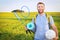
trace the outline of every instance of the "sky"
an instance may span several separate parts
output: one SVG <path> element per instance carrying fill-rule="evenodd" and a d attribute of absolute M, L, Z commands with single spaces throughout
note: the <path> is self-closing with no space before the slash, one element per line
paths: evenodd
<path fill-rule="evenodd" d="M 45 3 L 45 11 L 47 11 L 47 12 L 60 12 L 60 0 L 0 0 L 0 12 L 9 12 L 16 9 L 18 9 L 21 10 L 21 8 L 22 8 L 22 10 L 24 10 L 24 11 L 28 11 L 28 9 L 33 12 L 33 11 L 37 11 L 37 4 L 38 2 L 42 2 Z M 23 7 L 23 6 L 26 6 L 26 7 Z M 27 9 L 27 8 L 29 8 Z M 23 7 L 23 8 L 22 8 Z"/>

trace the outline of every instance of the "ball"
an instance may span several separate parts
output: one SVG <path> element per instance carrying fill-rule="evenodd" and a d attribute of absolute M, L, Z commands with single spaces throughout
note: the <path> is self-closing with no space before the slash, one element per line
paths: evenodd
<path fill-rule="evenodd" d="M 46 38 L 48 39 L 52 39 L 56 37 L 56 35 L 55 31 L 50 29 L 51 30 L 48 30 L 45 34 Z"/>

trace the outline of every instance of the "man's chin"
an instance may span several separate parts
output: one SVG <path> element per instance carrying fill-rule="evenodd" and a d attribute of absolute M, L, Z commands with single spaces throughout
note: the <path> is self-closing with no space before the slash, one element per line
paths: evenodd
<path fill-rule="evenodd" d="M 45 12 L 39 12 L 41 14 Z"/>
<path fill-rule="evenodd" d="M 37 11 L 40 13 L 44 13 L 44 11 Z"/>

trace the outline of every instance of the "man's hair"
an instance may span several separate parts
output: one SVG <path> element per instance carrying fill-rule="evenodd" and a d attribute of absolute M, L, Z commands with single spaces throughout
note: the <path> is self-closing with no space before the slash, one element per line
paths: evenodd
<path fill-rule="evenodd" d="M 38 4 L 36 5 L 43 4 L 44 6 L 46 5 L 42 2 L 38 2 Z"/>

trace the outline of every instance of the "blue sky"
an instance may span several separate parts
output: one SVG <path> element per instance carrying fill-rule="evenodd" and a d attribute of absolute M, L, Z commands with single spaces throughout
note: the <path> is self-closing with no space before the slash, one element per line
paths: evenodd
<path fill-rule="evenodd" d="M 44 2 L 46 6 L 44 7 L 46 7 L 45 10 L 46 11 L 51 11 L 56 12 L 54 11 L 59 12 L 60 12 L 60 0 L 0 0 L 0 12 L 9 12 L 16 9 L 20 9 L 21 11 L 21 7 L 25 5 L 26 6 L 30 9 L 30 11 L 37 11 L 37 3 L 40 2 Z M 24 11 L 28 11 L 26 8 L 23 8 Z"/>

